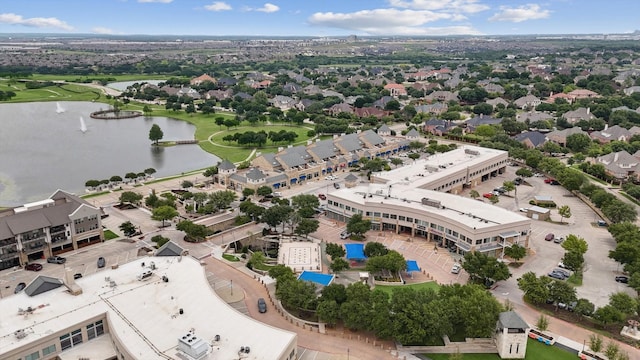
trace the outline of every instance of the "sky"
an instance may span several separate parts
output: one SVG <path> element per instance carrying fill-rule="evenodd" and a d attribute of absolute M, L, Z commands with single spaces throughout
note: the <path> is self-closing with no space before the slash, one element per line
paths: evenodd
<path fill-rule="evenodd" d="M 602 33 L 628 33 L 640 28 L 640 1 L 634 0 L 503 0 L 237 0 L 0 0 L 0 33 L 43 33 L 137 35 L 195 35 L 218 36 L 242 35 L 249 36 L 344 36 L 348 35 L 371 36 L 405 35 L 410 36 L 467 35 L 583 34 Z"/>

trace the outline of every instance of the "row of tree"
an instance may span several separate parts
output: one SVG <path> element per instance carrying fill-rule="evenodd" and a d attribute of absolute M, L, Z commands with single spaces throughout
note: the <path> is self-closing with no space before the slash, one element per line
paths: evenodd
<path fill-rule="evenodd" d="M 109 179 L 99 180 L 92 179 L 85 182 L 85 186 L 91 188 L 99 187 L 101 185 L 116 185 L 124 181 L 123 180 L 135 181 L 146 178 L 150 176 L 157 171 L 153 168 L 146 168 L 143 172 L 137 173 L 129 172 L 124 175 L 124 179 L 120 176 L 116 175 L 110 177 Z"/>
<path fill-rule="evenodd" d="M 368 285 L 358 282 L 346 286 L 335 283 L 323 288 L 319 298 L 316 294 L 316 287 L 311 283 L 296 279 L 291 269 L 282 265 L 278 265 L 268 272 L 276 281 L 276 294 L 286 309 L 301 316 L 315 314 L 319 320 L 332 326 L 340 322 L 349 329 L 370 331 L 380 338 L 394 340 L 406 345 L 426 345 L 440 343 L 443 335 L 461 334 L 465 337 L 491 337 L 499 314 L 504 308 L 489 292 L 475 285 L 450 285 L 440 287 L 438 291 L 430 290 L 418 290 L 402 287 L 395 289 L 391 294 L 378 290 L 371 290 Z"/>

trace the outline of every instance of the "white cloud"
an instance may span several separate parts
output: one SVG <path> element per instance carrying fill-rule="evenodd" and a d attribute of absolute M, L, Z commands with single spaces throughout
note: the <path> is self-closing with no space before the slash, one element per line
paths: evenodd
<path fill-rule="evenodd" d="M 410 1 L 402 0 L 387 0 L 392 7 L 407 8 L 418 10 L 430 10 L 434 11 L 437 10 L 446 12 L 465 13 L 475 13 L 488 10 L 489 6 L 479 3 L 479 0 L 408 0 Z"/>
<path fill-rule="evenodd" d="M 411 10 L 387 9 L 375 9 L 373 10 L 364 10 L 352 13 L 315 13 L 308 20 L 310 24 L 363 32 L 372 35 L 433 35 L 456 34 L 478 34 L 477 30 L 467 26 L 435 27 L 428 28 L 422 27 L 423 24 L 440 20 L 461 20 L 459 15 L 435 12 L 424 10 L 419 11 Z"/>
<path fill-rule="evenodd" d="M 259 8 L 256 8 L 255 11 L 263 12 L 267 13 L 271 13 L 279 11 L 280 8 L 276 5 L 269 3 L 265 3 L 263 7 Z"/>
<path fill-rule="evenodd" d="M 106 34 L 104 35 L 110 34 L 114 34 L 114 31 L 111 29 L 103 27 L 94 27 L 93 29 L 92 27 L 92 32 L 98 34 Z"/>
<path fill-rule="evenodd" d="M 545 9 L 541 9 L 540 5 L 534 4 L 527 4 L 516 8 L 512 8 L 507 6 L 500 6 L 500 11 L 488 19 L 491 21 L 498 21 L 521 22 L 529 20 L 544 19 L 549 17 L 551 12 Z"/>
<path fill-rule="evenodd" d="M 138 0 L 139 3 L 169 3 L 173 2 L 173 0 Z"/>
<path fill-rule="evenodd" d="M 3 23 L 15 25 L 21 25 L 30 27 L 45 28 L 56 28 L 70 31 L 74 29 L 73 27 L 67 24 L 67 23 L 56 18 L 24 18 L 20 15 L 15 14 L 11 13 L 0 14 L 0 23 Z"/>
<path fill-rule="evenodd" d="M 223 11 L 232 10 L 232 7 L 228 4 L 224 2 L 218 1 L 217 1 L 203 7 L 207 10 L 214 11 Z"/>

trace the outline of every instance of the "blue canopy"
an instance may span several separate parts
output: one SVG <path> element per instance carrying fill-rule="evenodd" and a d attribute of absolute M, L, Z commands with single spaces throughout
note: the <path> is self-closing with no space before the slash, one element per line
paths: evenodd
<path fill-rule="evenodd" d="M 407 260 L 406 263 L 407 267 L 406 271 L 409 272 L 417 271 L 421 271 L 416 261 L 414 260 Z"/>
<path fill-rule="evenodd" d="M 363 260 L 367 258 L 364 253 L 364 244 L 355 243 L 353 244 L 346 244 L 344 245 L 346 250 L 346 258 L 350 260 Z"/>
<path fill-rule="evenodd" d="M 334 280 L 334 275 L 325 274 L 321 273 L 307 271 L 303 271 L 298 277 L 299 280 L 302 280 L 317 283 L 323 286 L 328 286 Z"/>

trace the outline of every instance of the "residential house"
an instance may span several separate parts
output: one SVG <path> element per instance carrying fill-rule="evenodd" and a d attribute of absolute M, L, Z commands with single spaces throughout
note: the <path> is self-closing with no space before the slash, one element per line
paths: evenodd
<path fill-rule="evenodd" d="M 361 118 L 366 117 L 374 117 L 378 119 L 380 119 L 385 116 L 389 115 L 389 112 L 377 107 L 372 106 L 370 107 L 354 108 L 353 110 L 356 115 Z"/>
<path fill-rule="evenodd" d="M 441 102 L 458 101 L 458 94 L 450 91 L 446 91 L 436 90 L 430 94 L 425 97 L 426 100 L 430 102 L 437 101 Z"/>
<path fill-rule="evenodd" d="M 206 99 L 214 99 L 218 101 L 226 99 L 231 98 L 233 94 L 233 90 L 231 89 L 228 89 L 224 90 L 211 90 L 206 93 L 205 96 Z"/>
<path fill-rule="evenodd" d="M 406 96 L 407 92 L 404 86 L 400 84 L 391 83 L 384 86 L 384 89 L 389 91 L 390 95 L 393 97 Z"/>
<path fill-rule="evenodd" d="M 552 121 L 554 120 L 554 116 L 546 112 L 530 111 L 526 111 L 528 112 L 524 112 L 516 114 L 516 121 L 521 122 L 534 123 L 540 121 L 548 121 L 546 120 Z"/>
<path fill-rule="evenodd" d="M 569 103 L 570 104 L 574 101 L 574 97 L 564 93 L 559 93 L 553 94 L 555 93 L 551 92 L 549 97 L 544 101 L 547 103 L 554 104 L 556 101 L 556 99 L 563 99 Z"/>
<path fill-rule="evenodd" d="M 176 95 L 181 96 L 186 96 L 196 100 L 200 99 L 201 97 L 200 93 L 196 90 L 192 88 L 188 87 L 183 87 L 181 88 L 180 88 L 176 94 Z"/>
<path fill-rule="evenodd" d="M 631 177 L 638 178 L 640 167 L 640 159 L 623 150 L 618 152 L 612 153 L 598 157 L 595 161 L 597 163 L 603 164 L 608 175 L 611 176 L 619 181 L 624 181 Z"/>
<path fill-rule="evenodd" d="M 271 105 L 280 109 L 280 110 L 285 111 L 290 109 L 294 107 L 294 106 L 298 101 L 290 97 L 282 95 L 277 95 L 272 99 L 270 101 Z"/>
<path fill-rule="evenodd" d="M 592 91 L 587 89 L 576 89 L 566 94 L 574 98 L 574 100 L 581 99 L 597 98 L 601 97 L 600 95 L 595 92 Z"/>
<path fill-rule="evenodd" d="M 253 89 L 257 89 L 259 90 L 268 88 L 271 84 L 271 80 L 264 80 L 260 81 L 255 81 L 250 83 L 250 85 Z"/>
<path fill-rule="evenodd" d="M 526 96 L 519 98 L 514 101 L 514 105 L 521 109 L 532 109 L 540 105 L 541 101 L 539 98 L 533 95 L 526 95 Z"/>
<path fill-rule="evenodd" d="M 547 141 L 546 134 L 536 131 L 530 131 L 522 133 L 515 135 L 514 139 L 521 143 L 526 147 L 530 149 L 537 148 L 542 145 Z"/>
<path fill-rule="evenodd" d="M 304 94 L 309 95 L 314 95 L 322 93 L 322 89 L 316 85 L 309 85 L 305 87 L 302 90 Z"/>
<path fill-rule="evenodd" d="M 437 102 L 435 103 L 415 106 L 415 110 L 419 113 L 425 113 L 429 114 L 438 115 L 444 113 L 448 111 L 448 105 L 445 103 Z"/>
<path fill-rule="evenodd" d="M 640 92 L 640 86 L 630 86 L 632 87 L 628 87 L 623 90 L 624 94 L 628 96 L 632 95 L 633 93 Z"/>
<path fill-rule="evenodd" d="M 547 139 L 561 146 L 566 146 L 566 139 L 570 136 L 576 134 L 583 134 L 588 136 L 589 134 L 578 127 L 574 127 L 561 130 L 556 130 L 551 132 L 547 134 Z"/>
<path fill-rule="evenodd" d="M 423 130 L 426 133 L 430 133 L 435 135 L 440 136 L 448 132 L 452 128 L 456 125 L 450 120 L 437 119 L 433 118 L 427 121 L 426 120 Z"/>
<path fill-rule="evenodd" d="M 573 111 L 568 111 L 561 116 L 569 123 L 574 124 L 579 121 L 584 120 L 591 120 L 597 118 L 592 114 L 590 112 L 590 108 L 581 107 Z"/>
<path fill-rule="evenodd" d="M 301 111 L 306 111 L 306 110 L 308 107 L 316 102 L 315 100 L 307 99 L 302 99 L 295 104 L 295 108 Z"/>
<path fill-rule="evenodd" d="M 295 94 L 299 92 L 302 92 L 302 86 L 299 85 L 295 83 L 285 83 L 287 84 L 283 85 L 283 90 L 292 94 Z"/>
<path fill-rule="evenodd" d="M 217 85 L 225 87 L 235 86 L 237 84 L 237 80 L 235 78 L 229 77 L 221 77 L 223 78 L 219 78 L 217 82 Z"/>
<path fill-rule="evenodd" d="M 207 74 L 203 74 L 203 75 L 196 77 L 190 80 L 190 85 L 195 86 L 197 86 L 207 81 L 215 84 L 216 83 L 216 79 L 212 77 Z"/>
<path fill-rule="evenodd" d="M 509 102 L 504 99 L 500 97 L 498 97 L 496 98 L 487 100 L 486 103 L 493 106 L 494 109 L 496 109 L 497 105 L 501 104 L 506 107 L 509 105 Z"/>
<path fill-rule="evenodd" d="M 351 114 L 355 113 L 351 105 L 344 103 L 337 103 L 339 104 L 335 104 L 328 109 L 328 113 L 334 116 L 336 116 L 341 113 L 346 113 Z"/>
<path fill-rule="evenodd" d="M 501 123 L 502 119 L 492 118 L 494 117 L 489 116 L 485 116 L 481 113 L 480 115 L 466 121 L 465 122 L 466 127 L 469 132 L 474 132 L 477 127 L 481 125 L 496 125 Z"/>
<path fill-rule="evenodd" d="M 393 97 L 389 96 L 384 96 L 374 102 L 373 105 L 375 107 L 379 107 L 377 108 L 383 109 L 386 107 L 387 103 L 393 100 L 395 100 Z"/>
<path fill-rule="evenodd" d="M 596 140 L 602 144 L 608 143 L 615 140 L 620 141 L 627 141 L 631 138 L 632 134 L 629 130 L 618 125 L 616 125 L 609 127 L 605 125 L 605 129 L 601 131 L 593 131 L 590 135 L 593 140 Z"/>
<path fill-rule="evenodd" d="M 487 92 L 492 93 L 503 94 L 505 91 L 504 87 L 500 86 L 502 85 L 491 83 L 488 84 L 484 86 L 484 88 Z"/>

